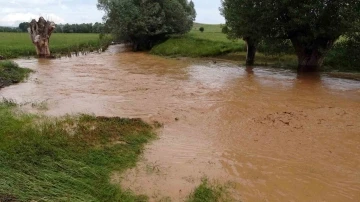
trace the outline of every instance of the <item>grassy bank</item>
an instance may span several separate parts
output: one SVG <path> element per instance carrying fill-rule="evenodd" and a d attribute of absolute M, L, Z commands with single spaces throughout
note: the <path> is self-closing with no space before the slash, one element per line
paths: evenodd
<path fill-rule="evenodd" d="M 120 201 L 146 201 L 146 196 L 137 196 L 109 183 L 109 175 L 113 170 L 121 171 L 134 166 L 143 149 L 144 144 L 154 137 L 151 126 L 137 119 L 130 119 L 97 117 L 86 115 L 82 115 L 74 117 L 65 117 L 56 119 L 36 116 L 17 112 L 16 106 L 10 102 L 0 102 L 0 201 L 107 201 L 111 202 Z"/>
<path fill-rule="evenodd" d="M 100 40 L 99 38 L 99 34 L 71 34 L 57 33 L 53 33 L 50 39 L 50 50 L 53 55 L 62 54 L 68 54 L 72 52 L 93 51 L 106 48 L 110 44 L 111 40 L 110 37 L 106 37 Z M 36 56 L 35 48 L 31 41 L 28 33 L 8 33 L 0 32 L 0 55 L 8 59 L 13 58 L 25 56 Z"/>
<path fill-rule="evenodd" d="M 192 36 L 189 33 L 188 35 L 182 36 L 173 37 L 165 42 L 154 47 L 150 52 L 150 53 L 163 56 L 186 57 L 201 57 L 214 56 L 221 55 L 233 52 L 241 51 L 244 47 L 240 44 L 227 42 L 213 41 L 203 39 L 199 39 Z"/>
<path fill-rule="evenodd" d="M 9 61 L 0 61 L 0 89 L 4 87 L 8 86 L 12 84 L 21 82 L 22 81 L 26 78 L 27 78 L 30 72 L 32 72 L 32 70 L 25 68 L 20 68 L 16 63 Z"/>
<path fill-rule="evenodd" d="M 207 25 L 195 24 L 192 30 L 188 34 L 181 36 L 174 36 L 165 42 L 154 47 L 149 53 L 156 54 L 156 55 L 182 57 L 180 56 L 189 57 L 204 57 L 222 55 L 233 52 L 245 51 L 245 44 L 242 40 L 238 40 L 234 41 L 227 39 L 226 35 L 221 32 L 221 25 Z M 199 32 L 199 26 L 203 26 L 205 30 L 204 32 Z"/>
<path fill-rule="evenodd" d="M 195 23 L 191 31 L 187 34 L 180 36 L 173 36 L 163 43 L 153 47 L 150 53 L 163 56 L 176 57 L 212 57 L 220 59 L 235 61 L 245 65 L 246 58 L 246 43 L 242 40 L 229 40 L 225 34 L 221 32 L 221 25 L 212 25 Z M 341 37 L 335 47 L 330 51 L 325 59 L 322 71 L 329 72 L 329 71 L 352 72 L 360 72 L 359 59 L 359 54 L 358 41 L 351 44 L 346 44 L 346 38 Z M 293 54 L 282 55 L 278 56 L 266 55 L 261 52 L 257 52 L 255 60 L 256 65 L 265 65 L 289 69 L 297 69 L 297 56 Z M 200 26 L 204 28 L 204 32 L 199 31 Z M 293 49 L 290 46 L 289 49 Z"/>

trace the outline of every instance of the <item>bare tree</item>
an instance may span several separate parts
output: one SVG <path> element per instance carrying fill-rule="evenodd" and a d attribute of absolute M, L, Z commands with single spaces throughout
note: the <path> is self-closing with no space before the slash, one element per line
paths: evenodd
<path fill-rule="evenodd" d="M 49 40 L 51 35 L 55 28 L 55 26 L 54 22 L 48 21 L 46 21 L 43 17 L 39 17 L 38 23 L 34 18 L 30 23 L 30 28 L 29 26 L 28 31 L 30 35 L 32 41 L 35 46 L 37 54 L 40 57 L 49 57 L 50 55 L 49 44 Z"/>

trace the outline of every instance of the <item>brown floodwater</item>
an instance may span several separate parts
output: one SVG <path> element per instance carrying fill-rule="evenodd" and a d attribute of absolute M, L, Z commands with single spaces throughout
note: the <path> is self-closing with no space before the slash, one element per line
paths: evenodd
<path fill-rule="evenodd" d="M 141 160 L 136 167 L 122 174 L 114 173 L 111 177 L 112 183 L 119 183 L 139 194 L 147 194 L 153 202 L 168 197 L 175 201 L 183 201 L 200 182 L 205 177 L 227 186 L 235 200 L 248 201 L 360 201 L 360 82 L 330 77 L 326 75 L 299 75 L 290 71 L 263 67 L 249 68 L 223 61 L 178 59 L 167 59 L 142 53 L 125 52 L 123 46 L 112 46 L 105 53 L 53 60 L 33 59 L 24 59 L 16 60 L 21 66 L 30 68 L 36 71 L 27 82 L 5 88 L 0 91 L 0 97 L 11 99 L 23 104 L 25 110 L 56 116 L 77 113 L 91 113 L 104 116 L 138 117 L 150 122 L 159 121 L 165 125 L 158 132 L 160 138 L 148 144 Z"/>

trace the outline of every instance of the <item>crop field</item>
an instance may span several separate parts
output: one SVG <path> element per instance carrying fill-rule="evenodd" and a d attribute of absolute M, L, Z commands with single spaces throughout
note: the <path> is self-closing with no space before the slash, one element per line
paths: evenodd
<path fill-rule="evenodd" d="M 99 34 L 71 34 L 57 33 L 53 33 L 50 39 L 50 50 L 52 54 L 66 54 L 71 52 L 90 51 L 97 50 L 107 46 L 110 40 L 106 39 L 100 40 Z M 0 32 L 0 55 L 6 58 L 14 58 L 22 56 L 35 56 L 36 54 L 35 48 L 32 43 L 28 33 L 14 33 Z"/>

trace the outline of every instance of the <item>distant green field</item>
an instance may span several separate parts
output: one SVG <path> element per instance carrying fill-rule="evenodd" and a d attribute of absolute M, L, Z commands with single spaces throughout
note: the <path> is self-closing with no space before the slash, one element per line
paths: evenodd
<path fill-rule="evenodd" d="M 108 44 L 109 40 L 99 40 L 99 34 L 75 34 L 53 33 L 50 39 L 50 50 L 52 54 L 66 54 L 72 52 L 76 52 L 88 50 L 90 51 L 99 49 L 104 46 Z M 8 33 L 0 32 L 0 55 L 6 58 L 13 58 L 23 56 L 35 56 L 36 54 L 35 48 L 32 43 L 28 33 Z"/>
<path fill-rule="evenodd" d="M 226 34 L 221 32 L 221 25 L 217 25 L 201 24 L 195 23 L 193 28 L 189 33 L 182 36 L 174 36 L 165 42 L 154 47 L 151 51 L 152 54 L 167 56 L 176 56 L 197 57 L 201 57 L 223 55 L 229 53 L 236 52 L 240 52 L 245 50 L 245 42 L 241 40 L 231 40 L 227 38 Z M 200 27 L 204 27 L 204 32 L 200 32 L 199 29 Z"/>
<path fill-rule="evenodd" d="M 200 39 L 202 39 L 214 41 L 228 42 L 231 43 L 235 42 L 236 43 L 242 44 L 245 43 L 241 40 L 235 40 L 237 41 L 229 40 L 226 35 L 227 34 L 222 33 L 222 25 L 218 24 L 204 24 L 194 23 L 194 25 L 192 29 L 188 35 L 195 38 Z M 198 28 L 202 27 L 204 28 L 204 32 L 200 32 Z"/>

